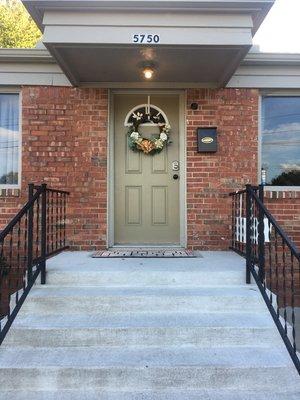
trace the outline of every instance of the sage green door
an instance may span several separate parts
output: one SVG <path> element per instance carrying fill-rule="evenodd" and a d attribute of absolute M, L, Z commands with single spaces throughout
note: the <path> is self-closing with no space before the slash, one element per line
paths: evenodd
<path fill-rule="evenodd" d="M 177 168 L 173 163 L 179 161 L 179 96 L 175 94 L 152 94 L 149 100 L 145 94 L 116 94 L 114 98 L 114 179 L 115 185 L 114 202 L 114 240 L 115 244 L 124 245 L 180 245 L 180 224 L 179 193 L 180 171 L 173 171 Z M 124 125 L 126 117 L 130 111 L 139 105 L 149 104 L 153 105 L 162 111 L 166 116 L 171 126 L 170 137 L 172 143 L 165 147 L 161 153 L 153 155 L 147 155 L 141 152 L 134 152 L 129 148 L 127 138 L 128 126 Z M 145 139 L 159 136 L 159 127 L 155 125 L 150 126 L 147 124 L 140 126 L 139 131 Z"/>

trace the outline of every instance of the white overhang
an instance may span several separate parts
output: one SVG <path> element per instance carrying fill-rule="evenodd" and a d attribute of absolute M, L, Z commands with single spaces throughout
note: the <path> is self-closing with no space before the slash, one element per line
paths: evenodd
<path fill-rule="evenodd" d="M 226 85 L 252 46 L 252 37 L 275 0 L 225 0 L 163 1 L 119 0 L 101 1 L 63 0 L 59 1 L 37 0 L 25 0 L 24 3 L 44 34 L 43 42 L 73 85 L 86 85 L 113 86 L 119 83 L 145 85 L 142 68 L 151 65 L 155 71 L 153 82 L 147 82 L 148 86 L 162 85 L 174 83 L 184 85 L 193 83 L 197 86 L 218 87 Z M 134 43 L 134 34 L 158 35 L 160 43 L 140 44 Z"/>
<path fill-rule="evenodd" d="M 71 84 L 56 62 L 46 49 L 0 49 L 0 86 L 4 87 L 9 86 L 36 85 L 65 86 L 70 86 Z"/>
<path fill-rule="evenodd" d="M 300 54 L 276 53 L 262 53 L 253 51 L 249 53 L 234 74 L 227 85 L 227 87 L 242 88 L 275 89 L 300 89 Z"/>

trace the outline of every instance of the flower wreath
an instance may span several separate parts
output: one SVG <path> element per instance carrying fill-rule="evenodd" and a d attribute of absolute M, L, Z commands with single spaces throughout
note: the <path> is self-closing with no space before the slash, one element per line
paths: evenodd
<path fill-rule="evenodd" d="M 171 143 L 169 136 L 171 129 L 170 125 L 165 123 L 158 123 L 155 121 L 156 117 L 154 116 L 152 121 L 150 120 L 148 115 L 138 112 L 132 114 L 133 123 L 130 127 L 127 134 L 128 136 L 128 143 L 131 150 L 136 151 L 141 151 L 145 154 L 149 155 L 153 155 L 159 153 L 163 150 L 164 146 Z M 139 132 L 139 127 L 141 124 L 149 122 L 149 120 L 160 127 L 160 134 L 158 138 L 150 139 L 142 137 Z"/>

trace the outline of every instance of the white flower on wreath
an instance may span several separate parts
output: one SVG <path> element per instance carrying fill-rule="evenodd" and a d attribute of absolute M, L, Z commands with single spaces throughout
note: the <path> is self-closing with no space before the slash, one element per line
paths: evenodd
<path fill-rule="evenodd" d="M 158 149 L 162 149 L 164 147 L 164 143 L 163 140 L 159 139 L 158 139 L 156 140 L 155 141 L 155 148 Z"/>
<path fill-rule="evenodd" d="M 130 137 L 135 141 L 137 141 L 139 138 L 139 133 L 134 131 L 134 132 L 131 133 Z"/>
<path fill-rule="evenodd" d="M 133 118 L 137 120 L 137 121 L 142 119 L 143 117 L 143 113 L 137 112 L 138 113 L 133 113 Z"/>
<path fill-rule="evenodd" d="M 164 132 L 163 131 L 160 135 L 160 140 L 163 141 L 167 141 L 168 139 L 168 135 Z"/>
<path fill-rule="evenodd" d="M 168 133 L 170 131 L 171 127 L 169 124 L 166 124 L 163 128 L 163 132 Z"/>

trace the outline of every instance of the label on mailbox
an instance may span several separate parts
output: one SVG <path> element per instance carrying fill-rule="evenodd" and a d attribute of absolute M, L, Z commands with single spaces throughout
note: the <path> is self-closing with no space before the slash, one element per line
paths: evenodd
<path fill-rule="evenodd" d="M 212 143 L 214 140 L 212 137 L 205 137 L 201 139 L 203 143 L 208 144 Z"/>

